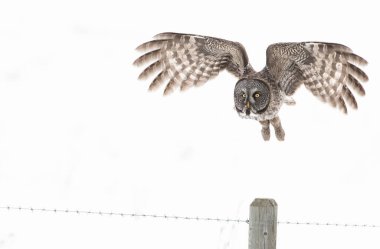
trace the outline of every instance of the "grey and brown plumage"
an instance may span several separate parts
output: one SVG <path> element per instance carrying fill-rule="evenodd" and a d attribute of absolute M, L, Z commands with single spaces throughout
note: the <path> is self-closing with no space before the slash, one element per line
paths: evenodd
<path fill-rule="evenodd" d="M 270 139 L 270 123 L 274 128 L 276 136 L 279 140 L 284 140 L 285 133 L 282 127 L 278 113 L 283 103 L 290 104 L 295 103 L 291 97 L 302 83 L 316 97 L 347 113 L 347 105 L 357 110 L 357 103 L 352 91 L 362 96 L 366 94 L 361 83 L 368 81 L 368 77 L 358 66 L 367 65 L 366 60 L 353 53 L 351 49 L 341 44 L 318 42 L 280 43 L 270 45 L 266 51 L 267 58 L 266 65 L 263 70 L 256 72 L 249 63 L 248 56 L 244 48 L 240 43 L 212 37 L 198 35 L 174 33 L 162 33 L 155 36 L 154 40 L 144 43 L 137 47 L 137 50 L 146 53 L 135 60 L 134 65 L 140 65 L 152 62 L 140 75 L 138 79 L 145 79 L 154 73 L 158 73 L 151 83 L 148 89 L 153 90 L 165 84 L 164 95 L 171 93 L 176 89 L 185 90 L 192 86 L 198 86 L 217 76 L 219 72 L 225 69 L 233 74 L 239 79 L 235 86 L 234 94 L 235 108 L 240 117 L 254 119 L 260 122 L 262 126 L 262 135 L 265 141 Z"/>

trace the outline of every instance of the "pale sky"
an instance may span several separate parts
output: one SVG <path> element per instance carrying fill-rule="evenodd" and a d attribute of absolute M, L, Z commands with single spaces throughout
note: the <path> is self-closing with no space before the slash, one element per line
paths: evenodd
<path fill-rule="evenodd" d="M 378 39 L 378 8 L 374 1 L 321 1 L 308 3 L 304 1 L 231 1 L 225 2 L 197 1 L 110 1 L 69 0 L 64 2 L 2 0 L 0 4 L 0 206 L 17 206 L 147 213 L 174 215 L 248 219 L 249 203 L 258 197 L 273 198 L 278 202 L 278 220 L 380 224 L 380 169 L 380 119 L 378 115 L 380 85 Z M 297 41 L 325 41 L 345 44 L 370 62 L 363 69 L 371 79 L 364 86 L 367 96 L 357 98 L 359 109 L 345 115 L 318 100 L 303 87 L 294 95 L 297 105 L 283 107 L 280 114 L 287 141 L 262 141 L 259 123 L 239 118 L 233 108 L 233 90 L 237 79 L 225 71 L 202 87 L 164 97 L 161 90 L 152 93 L 147 91 L 149 81 L 138 81 L 137 77 L 143 68 L 135 68 L 132 63 L 140 54 L 134 48 L 156 34 L 165 31 L 180 32 L 214 36 L 239 42 L 244 45 L 254 68 L 259 71 L 265 64 L 265 49 L 270 43 Z M 244 224 L 128 218 L 20 212 L 0 210 L 0 248 L 104 248 L 227 249 L 248 247 L 248 226 Z M 278 225 L 277 249 L 380 248 L 380 229 L 344 228 Z"/>

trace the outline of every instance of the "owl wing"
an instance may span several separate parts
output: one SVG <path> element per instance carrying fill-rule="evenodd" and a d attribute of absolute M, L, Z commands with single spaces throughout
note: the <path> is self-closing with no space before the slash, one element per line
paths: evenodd
<path fill-rule="evenodd" d="M 351 49 L 343 45 L 339 44 L 316 42 L 303 42 L 301 43 L 279 43 L 270 45 L 267 50 L 267 69 L 270 74 L 279 85 L 286 95 L 292 95 L 301 84 L 304 84 L 307 89 L 311 91 L 313 95 L 317 97 L 324 102 L 327 102 L 347 113 L 346 102 L 353 108 L 357 110 L 357 103 L 351 90 L 362 96 L 366 94 L 361 83 L 368 81 L 368 77 L 358 66 L 367 64 L 366 60 L 353 53 Z"/>
<path fill-rule="evenodd" d="M 138 51 L 147 52 L 134 61 L 134 65 L 140 65 L 148 62 L 153 61 L 139 76 L 139 79 L 145 79 L 156 72 L 159 72 L 150 85 L 148 89 L 152 90 L 167 82 L 164 94 L 169 94 L 179 87 L 184 90 L 194 85 L 198 86 L 218 75 L 219 72 L 225 68 L 236 76 L 240 78 L 253 70 L 249 63 L 247 54 L 243 46 L 239 43 L 211 37 L 197 35 L 173 33 L 162 33 L 155 36 L 154 40 L 144 43 L 137 48 Z"/>

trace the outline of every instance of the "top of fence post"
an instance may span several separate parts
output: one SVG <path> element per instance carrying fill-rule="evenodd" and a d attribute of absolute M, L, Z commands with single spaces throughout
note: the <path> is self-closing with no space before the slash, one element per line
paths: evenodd
<path fill-rule="evenodd" d="M 249 231 L 249 249 L 276 249 L 277 222 L 277 204 L 275 200 L 271 199 L 262 199 L 256 198 L 250 206 Z"/>

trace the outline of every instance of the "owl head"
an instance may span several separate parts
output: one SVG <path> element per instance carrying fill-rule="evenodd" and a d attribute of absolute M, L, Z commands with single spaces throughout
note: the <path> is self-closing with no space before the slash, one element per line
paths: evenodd
<path fill-rule="evenodd" d="M 240 116 L 248 118 L 252 118 L 256 115 L 265 112 L 265 111 L 269 105 L 270 101 L 270 89 L 268 86 L 268 84 L 263 81 L 256 79 L 241 79 L 236 83 L 234 91 L 234 96 L 235 108 L 237 112 L 238 112 Z"/>

